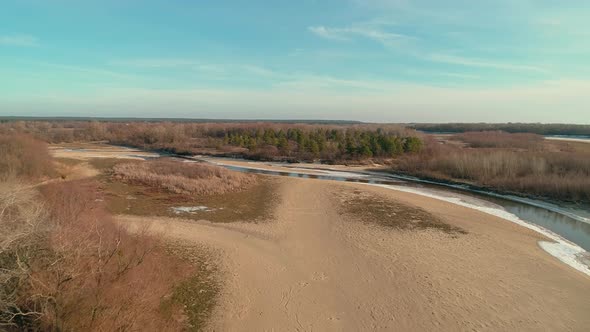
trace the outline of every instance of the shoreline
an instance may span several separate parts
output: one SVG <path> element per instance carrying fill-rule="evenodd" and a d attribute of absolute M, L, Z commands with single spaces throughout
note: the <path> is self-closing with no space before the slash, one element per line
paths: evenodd
<path fill-rule="evenodd" d="M 546 237 L 555 242 L 542 241 L 538 241 L 539 247 L 548 254 L 556 258 L 563 263 L 584 274 L 590 277 L 590 267 L 582 261 L 588 260 L 590 256 L 589 252 L 573 242 L 544 227 L 526 221 L 507 211 L 489 207 L 468 203 L 456 198 L 442 196 L 425 192 L 415 188 L 385 184 L 360 183 L 360 184 L 385 188 L 419 195 L 448 202 L 456 205 L 465 207 L 491 215 L 513 223 L 531 230 Z M 230 164 L 212 160 L 207 161 L 220 166 L 236 166 L 253 170 L 259 170 L 268 171 L 277 170 L 277 166 L 267 163 L 263 163 L 254 168 L 253 164 L 261 164 L 258 162 L 243 160 L 230 160 Z M 546 206 L 536 205 L 532 202 L 518 200 L 514 196 L 513 201 L 523 204 L 527 204 L 571 217 L 566 211 L 555 211 Z M 308 171 L 341 172 L 344 170 L 333 169 L 331 170 L 323 168 L 319 169 L 300 167 Z M 478 193 L 477 191 L 472 191 L 465 188 L 455 188 L 451 186 L 443 186 L 466 191 Z M 588 223 L 587 218 L 577 216 L 576 220 Z M 296 171 L 296 166 L 292 165 L 284 168 L 291 169 L 294 174 Z M 487 194 L 494 198 L 494 193 L 481 192 L 481 194 Z M 509 199 L 511 198 L 496 194 L 498 198 Z M 369 176 L 370 172 L 363 175 Z M 248 165 L 240 165 L 245 162 Z M 352 175 L 359 175 L 353 173 L 349 171 Z"/>
<path fill-rule="evenodd" d="M 556 242 L 539 241 L 538 245 L 545 252 L 558 259 L 563 263 L 585 274 L 590 276 L 590 268 L 580 261 L 580 256 L 585 256 L 589 253 L 578 245 L 543 227 L 523 220 L 508 211 L 467 203 L 457 198 L 445 197 L 421 191 L 419 189 L 388 184 L 382 184 L 360 183 L 419 195 L 433 198 L 486 213 L 530 229 Z M 337 166 L 331 169 L 307 167 L 313 164 L 296 165 L 290 164 L 283 166 L 265 162 L 250 161 L 207 156 L 206 159 L 218 159 L 207 161 L 220 166 L 234 166 L 256 170 L 276 170 L 282 168 L 287 172 L 318 175 L 336 172 L 339 176 L 351 175 L 359 177 L 360 176 L 383 175 L 379 172 L 375 172 L 356 170 L 347 170 Z M 470 192 L 468 188 L 461 187 L 455 188 L 451 185 L 437 184 L 441 186 Z M 535 206 L 532 202 L 518 200 L 514 197 L 515 202 Z M 188 161 L 193 160 L 198 161 L 198 155 L 191 158 L 181 158 Z M 92 151 L 71 151 L 71 152 L 84 154 Z M 486 192 L 480 192 L 489 196 L 494 197 L 494 193 Z M 538 207 L 552 211 L 548 206 L 536 206 Z M 572 218 L 563 211 L 554 211 Z M 497 194 L 502 199 L 511 199 Z M 124 151 L 123 153 L 136 152 L 134 151 Z"/>
<path fill-rule="evenodd" d="M 537 242 L 540 248 L 552 256 L 558 259 L 565 264 L 589 276 L 590 276 L 590 267 L 582 262 L 583 259 L 588 260 L 590 253 L 585 250 L 578 245 L 545 228 L 525 221 L 519 218 L 515 215 L 506 211 L 495 208 L 480 206 L 462 201 L 459 199 L 431 194 L 412 188 L 388 185 L 370 184 L 368 185 L 404 192 L 411 193 L 451 203 L 495 216 L 532 230 L 554 241 L 555 242 L 541 241 Z"/>

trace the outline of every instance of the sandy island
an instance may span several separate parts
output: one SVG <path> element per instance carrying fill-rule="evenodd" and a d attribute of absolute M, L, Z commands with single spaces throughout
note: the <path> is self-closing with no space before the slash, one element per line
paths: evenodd
<path fill-rule="evenodd" d="M 226 269 L 225 287 L 210 330 L 319 330 L 448 330 L 584 330 L 590 325 L 590 300 L 590 278 L 555 259 L 538 247 L 537 242 L 543 236 L 512 223 L 471 209 L 416 195 L 374 187 L 325 181 L 284 178 L 282 188 L 282 203 L 277 210 L 276 220 L 262 224 L 220 224 L 186 222 L 175 219 L 123 216 L 119 219 L 129 225 L 151 223 L 152 229 L 168 236 L 206 244 L 223 249 Z M 340 189 L 344 186 L 377 192 L 399 202 L 419 206 L 454 226 L 460 227 L 469 233 L 454 236 L 435 230 L 402 231 L 369 225 L 345 218 L 339 214 L 330 197 L 332 191 Z"/>
<path fill-rule="evenodd" d="M 280 203 L 272 219 L 264 223 L 241 222 L 224 224 L 159 217 L 119 216 L 121 223 L 132 229 L 150 225 L 152 231 L 169 237 L 207 245 L 221 250 L 224 288 L 208 329 L 216 331 L 259 331 L 263 330 L 300 331 L 314 330 L 321 331 L 395 330 L 400 331 L 531 330 L 586 331 L 590 325 L 590 277 L 564 264 L 541 249 L 537 242 L 545 239 L 542 235 L 513 223 L 479 211 L 419 195 L 359 184 L 296 178 L 280 178 Z M 378 195 L 397 204 L 419 207 L 447 224 L 464 230 L 466 234 L 451 234 L 435 229 L 401 230 L 364 222 L 353 216 L 343 215 L 333 195 L 351 190 Z"/>

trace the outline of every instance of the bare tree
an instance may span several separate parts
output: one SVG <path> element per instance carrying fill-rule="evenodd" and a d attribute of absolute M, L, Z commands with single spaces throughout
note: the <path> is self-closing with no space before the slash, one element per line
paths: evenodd
<path fill-rule="evenodd" d="M 37 193 L 27 185 L 11 182 L 1 182 L 0 187 L 0 233 L 0 326 L 26 326 L 28 321 L 33 321 L 40 318 L 44 311 L 37 304 L 42 302 L 23 301 L 21 294 L 24 289 L 28 289 L 33 280 L 31 264 L 45 238 L 47 229 L 45 222 L 47 218 Z"/>

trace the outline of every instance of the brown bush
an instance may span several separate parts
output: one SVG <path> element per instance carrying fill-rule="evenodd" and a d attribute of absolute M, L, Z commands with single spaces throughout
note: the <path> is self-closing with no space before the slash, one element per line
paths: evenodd
<path fill-rule="evenodd" d="M 97 183 L 89 181 L 84 181 L 49 185 L 42 191 L 50 208 L 50 218 L 55 228 L 50 235 L 51 247 L 59 260 L 59 264 L 52 263 L 40 272 L 39 279 L 46 280 L 45 285 L 52 285 L 49 291 L 56 300 L 54 306 L 48 308 L 47 317 L 53 317 L 48 323 L 53 326 L 62 326 L 69 330 L 103 330 L 140 329 L 145 328 L 157 330 L 175 325 L 175 323 L 163 321 L 158 312 L 161 299 L 170 292 L 175 281 L 186 275 L 186 266 L 163 253 L 157 240 L 144 234 L 129 234 L 112 220 L 105 211 L 102 205 Z"/>
<path fill-rule="evenodd" d="M 480 132 L 467 132 L 455 135 L 454 138 L 469 144 L 471 147 L 478 148 L 513 148 L 530 149 L 541 148 L 540 143 L 544 140 L 543 136 L 529 133 L 510 133 L 499 131 L 484 131 Z"/>
<path fill-rule="evenodd" d="M 41 318 L 43 314 L 41 306 L 36 305 L 36 300 L 27 295 L 29 289 L 28 285 L 31 279 L 31 265 L 36 259 L 39 252 L 46 248 L 47 243 L 46 239 L 49 229 L 46 223 L 46 214 L 40 201 L 39 195 L 31 188 L 15 182 L 0 182 L 0 318 L 0 329 L 32 326 L 34 321 Z"/>
<path fill-rule="evenodd" d="M 53 164 L 45 143 L 34 139 L 30 136 L 18 134 L 6 135 L 0 135 L 0 181 L 5 181 L 9 179 L 23 178 L 29 180 L 41 178 L 45 176 L 50 176 L 54 174 Z"/>
<path fill-rule="evenodd" d="M 430 140 L 427 149 L 422 153 L 415 155 L 404 156 L 396 162 L 393 169 L 416 175 L 448 180 L 454 180 L 465 181 L 506 191 L 573 201 L 590 201 L 590 154 L 579 151 L 549 151 L 536 148 L 530 149 L 498 148 L 462 148 L 455 146 L 438 144 Z"/>
<path fill-rule="evenodd" d="M 157 160 L 138 163 L 129 163 L 119 164 L 114 167 L 114 171 L 115 177 L 124 181 L 142 184 L 164 189 L 175 193 L 204 195 L 219 194 L 243 190 L 252 184 L 256 181 L 256 177 L 252 175 L 231 171 L 220 167 L 196 163 L 185 163 L 177 161 L 167 160 Z"/>
<path fill-rule="evenodd" d="M 29 188 L 9 186 L 5 183 L 0 185 L 0 225 L 2 229 L 0 259 L 1 264 L 0 323 L 15 330 L 30 329 L 76 331 L 151 330 L 179 330 L 183 323 L 163 317 L 159 311 L 162 300 L 171 293 L 176 282 L 188 276 L 192 270 L 190 266 L 166 254 L 157 239 L 141 234 L 129 234 L 112 220 L 103 208 L 97 184 L 91 181 L 80 181 L 47 185 L 42 190 L 41 198 Z"/>

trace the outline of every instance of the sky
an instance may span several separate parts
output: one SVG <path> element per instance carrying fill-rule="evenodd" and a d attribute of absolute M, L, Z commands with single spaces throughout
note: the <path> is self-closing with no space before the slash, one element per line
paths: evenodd
<path fill-rule="evenodd" d="M 0 5 L 0 116 L 168 117 L 232 119 L 335 119 L 377 122 L 519 122 L 590 123 L 590 1 L 508 0 L 421 0 L 417 1 L 403 0 L 200 1 L 178 0 L 1 0 Z"/>

